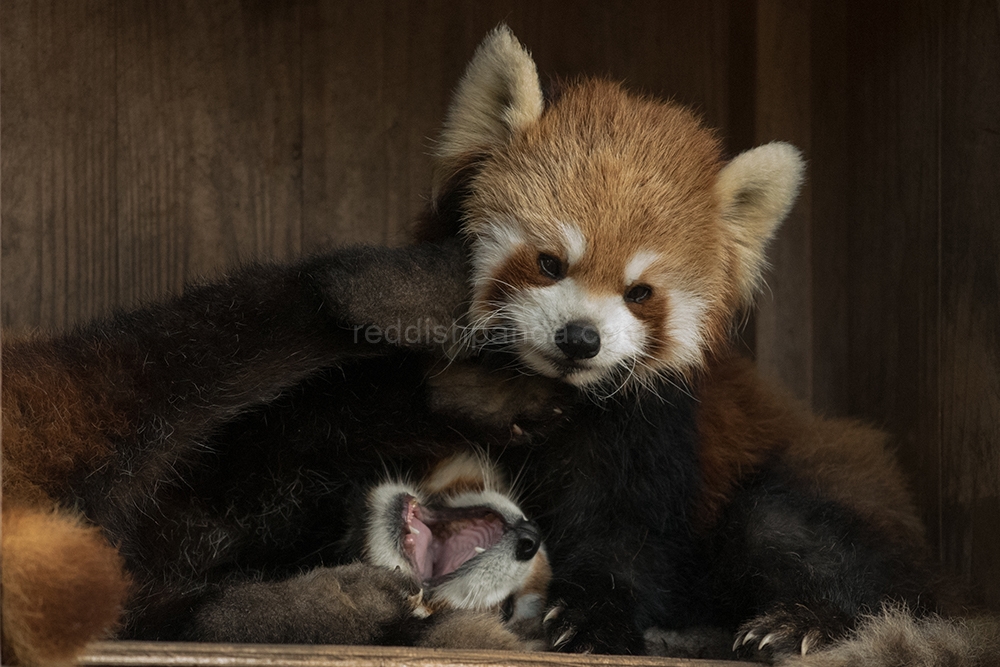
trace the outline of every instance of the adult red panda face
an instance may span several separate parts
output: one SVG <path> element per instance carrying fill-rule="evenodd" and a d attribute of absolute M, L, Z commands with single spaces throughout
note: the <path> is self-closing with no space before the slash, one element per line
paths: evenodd
<path fill-rule="evenodd" d="M 418 483 L 389 481 L 375 487 L 368 496 L 365 536 L 365 561 L 371 564 L 410 572 L 421 586 L 428 611 L 442 607 L 462 609 L 490 609 L 506 606 L 510 621 L 519 622 L 537 618 L 543 609 L 546 588 L 551 574 L 539 527 L 525 516 L 501 481 L 499 474 L 486 459 L 470 455 L 457 455 L 438 464 L 431 473 Z"/>
<path fill-rule="evenodd" d="M 437 189 L 465 173 L 462 231 L 470 243 L 473 267 L 473 328 L 512 347 L 530 370 L 583 387 L 602 386 L 612 390 L 665 373 L 685 374 L 702 366 L 712 349 L 726 339 L 735 313 L 754 297 L 764 263 L 764 248 L 793 202 L 803 174 L 799 152 L 784 143 L 763 146 L 724 164 L 718 138 L 684 107 L 634 95 L 607 81 L 586 81 L 564 86 L 546 105 L 531 57 L 505 27 L 500 27 L 481 44 L 457 90 L 439 143 Z"/>

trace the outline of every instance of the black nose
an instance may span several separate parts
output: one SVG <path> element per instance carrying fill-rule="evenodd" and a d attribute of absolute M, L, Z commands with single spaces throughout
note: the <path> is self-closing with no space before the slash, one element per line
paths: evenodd
<path fill-rule="evenodd" d="M 541 544 L 541 532 L 538 526 L 535 522 L 528 520 L 522 520 L 514 526 L 514 530 L 517 537 L 517 541 L 515 549 L 515 556 L 517 560 L 522 561 L 529 560 L 535 556 Z"/>
<path fill-rule="evenodd" d="M 588 322 L 570 322 L 556 332 L 556 345 L 568 357 L 573 360 L 589 359 L 597 355 L 600 349 L 600 335 L 598 329 L 592 324 Z"/>

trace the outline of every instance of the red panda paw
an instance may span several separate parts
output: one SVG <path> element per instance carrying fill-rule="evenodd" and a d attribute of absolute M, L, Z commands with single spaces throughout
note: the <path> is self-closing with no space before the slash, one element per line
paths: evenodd
<path fill-rule="evenodd" d="M 229 643 L 411 644 L 428 612 L 423 606 L 419 587 L 410 576 L 400 571 L 356 562 L 335 567 L 319 567 L 282 581 L 249 581 L 231 584 L 197 610 L 185 639 Z"/>
<path fill-rule="evenodd" d="M 811 605 L 801 604 L 777 604 L 769 611 L 745 622 L 738 629 L 732 650 L 745 658 L 760 660 L 775 660 L 796 655 L 806 655 L 826 646 L 847 634 L 851 626 L 851 618 L 828 603 Z"/>
<path fill-rule="evenodd" d="M 563 601 L 559 601 L 547 611 L 543 620 L 543 628 L 550 650 L 569 653 L 628 654 L 643 654 L 645 650 L 642 637 L 637 634 L 632 623 L 625 621 L 631 617 L 613 605 L 597 603 L 586 610 L 567 606 Z"/>

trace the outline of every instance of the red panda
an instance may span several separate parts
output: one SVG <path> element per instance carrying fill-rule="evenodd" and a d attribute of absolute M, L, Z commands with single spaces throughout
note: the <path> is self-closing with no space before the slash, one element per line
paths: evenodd
<path fill-rule="evenodd" d="M 389 482 L 378 485 L 368 495 L 364 561 L 385 568 L 410 571 L 425 588 L 425 601 L 429 606 L 484 610 L 510 603 L 513 619 L 540 618 L 546 588 L 550 574 L 539 528 L 525 516 L 502 481 L 501 473 L 481 455 L 460 454 L 440 462 L 420 483 Z"/>
<path fill-rule="evenodd" d="M 548 615 L 555 646 L 564 650 L 637 651 L 634 628 L 615 619 L 627 615 L 641 627 L 700 622 L 699 612 L 678 612 L 677 598 L 696 608 L 692 595 L 711 600 L 705 618 L 736 630 L 734 651 L 749 657 L 777 658 L 810 653 L 842 641 L 860 621 L 889 604 L 903 604 L 919 615 L 938 608 L 933 572 L 922 529 L 884 434 L 856 423 L 820 418 L 760 380 L 751 364 L 732 356 L 730 340 L 738 313 L 751 304 L 760 285 L 766 247 L 796 198 L 805 170 L 800 152 L 784 142 L 764 145 L 724 161 L 718 137 L 682 106 L 633 94 L 614 82 L 588 79 L 558 83 L 544 91 L 530 54 L 504 26 L 481 43 L 454 95 L 438 144 L 434 210 L 421 227 L 422 239 L 459 234 L 470 248 L 473 297 L 470 313 L 477 338 L 504 350 L 523 371 L 565 382 L 593 400 L 590 439 L 550 454 L 517 459 L 534 472 L 533 484 L 562 486 L 531 510 L 557 516 L 547 527 L 563 536 L 553 541 L 553 599 L 567 598 Z M 682 449 L 688 436 L 696 479 L 668 478 L 685 464 L 652 454 L 657 447 Z M 663 515 L 686 513 L 698 556 L 685 551 L 686 529 L 663 530 L 649 504 Z M 688 506 L 655 499 L 690 493 Z M 621 550 L 600 564 L 599 548 Z M 621 558 L 644 559 L 644 565 L 621 567 Z M 671 575 L 653 576 L 656 559 Z M 660 433 L 643 433 L 643 421 L 660 428 Z M 693 435 L 685 431 L 685 414 L 693 416 Z M 684 568 L 701 557 L 702 573 Z M 606 503 L 617 503 L 621 513 L 605 511 Z M 568 553 L 561 542 L 582 550 Z"/>
<path fill-rule="evenodd" d="M 450 327 L 465 301 L 463 258 L 455 246 L 395 250 L 358 247 L 333 252 L 288 265 L 249 265 L 213 282 L 189 286 L 182 295 L 94 321 L 62 335 L 21 339 L 3 336 L 2 423 L 3 434 L 2 627 L 3 664 L 69 665 L 87 642 L 115 633 L 131 605 L 146 605 L 172 564 L 150 576 L 141 568 L 160 559 L 161 545 L 139 558 L 134 547 L 137 514 L 150 517 L 150 532 L 168 531 L 162 494 L 197 467 L 197 461 L 209 454 L 211 434 L 243 412 L 270 401 L 322 367 L 352 359 L 384 356 L 389 345 L 355 340 L 350 325 Z M 211 545 L 209 562 L 225 551 L 224 544 Z M 409 344 L 431 345 L 426 336 Z M 201 551 L 193 546 L 186 562 Z"/>
<path fill-rule="evenodd" d="M 377 482 L 386 463 L 417 475 L 476 442 L 524 491 L 519 504 L 543 531 L 551 574 L 542 625 L 548 647 L 566 651 L 643 653 L 645 630 L 715 626 L 730 634 L 740 655 L 778 659 L 842 644 L 855 626 L 884 603 L 907 604 L 915 614 L 935 608 L 919 530 L 880 435 L 857 425 L 821 420 L 763 385 L 750 366 L 730 356 L 728 340 L 736 313 L 756 294 L 768 241 L 793 202 L 804 169 L 798 151 L 784 144 L 765 145 L 725 162 L 716 136 L 683 107 L 634 95 L 613 82 L 583 81 L 556 86 L 546 98 L 528 52 L 503 27 L 484 40 L 459 86 L 439 144 L 433 203 L 421 234 L 436 241 L 403 249 L 347 249 L 284 266 L 252 266 L 158 303 L 91 323 L 79 331 L 33 343 L 4 343 L 4 522 L 17 505 L 42 517 L 60 511 L 58 536 L 83 526 L 89 552 L 109 566 L 107 619 L 120 615 L 117 637 L 159 639 L 245 637 L 225 609 L 226 596 L 262 583 L 254 633 L 315 624 L 323 606 L 268 604 L 288 597 L 280 582 L 318 581 L 357 554 L 337 538 L 350 530 L 353 500 Z M 66 635 L 57 618 L 29 607 L 60 579 L 31 571 L 29 542 L 15 534 L 4 543 L 4 590 L 28 592 L 4 597 L 4 642 L 24 664 L 57 664 L 79 650 L 79 637 L 57 655 L 43 639 Z M 460 326 L 474 350 L 442 364 L 440 342 L 395 345 L 377 333 L 433 324 L 452 330 L 456 313 L 469 310 Z M 70 602 L 77 577 L 68 576 L 52 603 Z M 873 462 L 887 465 L 882 473 L 864 470 Z M 462 247 L 438 240 L 460 235 Z M 7 431 L 20 434 L 8 452 Z"/>
<path fill-rule="evenodd" d="M 799 152 L 789 144 L 776 143 L 754 149 L 724 164 L 718 137 L 685 108 L 628 93 L 619 84 L 595 79 L 557 86 L 546 105 L 533 60 L 507 29 L 499 29 L 480 46 L 456 92 L 437 148 L 436 200 L 448 201 L 447 189 L 460 187 L 464 195 L 456 224 L 471 247 L 474 325 L 495 336 L 498 328 L 511 336 L 517 356 L 532 371 L 582 387 L 611 383 L 624 384 L 651 376 L 694 372 L 704 367 L 709 355 L 727 344 L 734 313 L 753 299 L 765 264 L 764 249 L 794 201 L 805 170 Z"/>
<path fill-rule="evenodd" d="M 498 470 L 481 454 L 463 453 L 440 461 L 420 480 L 390 478 L 375 485 L 364 494 L 359 524 L 348 530 L 343 538 L 361 559 L 348 565 L 317 568 L 280 582 L 251 582 L 226 588 L 220 596 L 197 609 L 193 634 L 197 639 L 268 643 L 401 644 L 440 648 L 529 650 L 541 648 L 541 622 L 550 571 L 538 527 L 524 515 Z M 282 610 L 294 623 L 273 623 Z"/>

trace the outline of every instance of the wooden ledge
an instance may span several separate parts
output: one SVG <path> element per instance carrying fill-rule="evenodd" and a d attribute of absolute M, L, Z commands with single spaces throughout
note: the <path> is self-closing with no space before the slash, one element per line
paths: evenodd
<path fill-rule="evenodd" d="M 78 665 L 93 667 L 116 667 L 133 666 L 156 667 L 477 667 L 518 667 L 522 666 L 559 667 L 751 667 L 750 663 L 726 661 L 647 657 L 430 649 L 401 647 L 272 645 L 110 641 L 93 643 L 79 660 Z"/>

